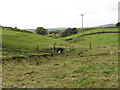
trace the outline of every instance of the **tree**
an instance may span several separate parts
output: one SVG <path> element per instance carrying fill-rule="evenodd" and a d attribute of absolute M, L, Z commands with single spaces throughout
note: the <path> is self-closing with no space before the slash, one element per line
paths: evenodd
<path fill-rule="evenodd" d="M 116 25 L 116 27 L 120 27 L 120 23 L 119 21 Z"/>
<path fill-rule="evenodd" d="M 65 30 L 61 35 L 61 37 L 65 37 L 69 36 L 73 34 L 76 34 L 77 32 L 76 28 L 69 28 Z"/>
<path fill-rule="evenodd" d="M 47 29 L 46 29 L 42 27 L 37 27 L 35 31 L 37 31 L 35 32 L 42 35 L 46 35 L 47 33 Z"/>
<path fill-rule="evenodd" d="M 17 29 L 17 27 L 14 28 Z"/>

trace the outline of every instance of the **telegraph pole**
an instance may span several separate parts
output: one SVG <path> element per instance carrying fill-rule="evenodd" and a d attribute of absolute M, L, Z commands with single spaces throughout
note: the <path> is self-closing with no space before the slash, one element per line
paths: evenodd
<path fill-rule="evenodd" d="M 84 14 L 80 14 L 82 19 L 82 30 L 83 30 L 83 16 L 84 16 Z M 84 36 L 83 36 L 83 40 L 84 40 Z M 84 32 L 84 31 L 83 32 Z M 83 33 L 84 34 L 84 33 Z"/>

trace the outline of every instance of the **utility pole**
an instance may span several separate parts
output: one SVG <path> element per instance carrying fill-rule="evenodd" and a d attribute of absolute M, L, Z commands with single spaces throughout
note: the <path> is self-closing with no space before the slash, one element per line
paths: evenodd
<path fill-rule="evenodd" d="M 84 14 L 80 14 L 82 18 L 82 30 L 83 30 L 83 16 L 84 16 Z M 84 40 L 84 36 L 83 36 L 83 40 Z M 83 32 L 84 32 L 84 31 Z M 84 34 L 84 33 L 83 33 Z"/>

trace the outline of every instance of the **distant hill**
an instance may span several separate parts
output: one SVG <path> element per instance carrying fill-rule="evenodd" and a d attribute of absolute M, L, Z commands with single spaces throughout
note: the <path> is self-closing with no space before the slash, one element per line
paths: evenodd
<path fill-rule="evenodd" d="M 64 30 L 72 27 L 58 27 L 56 28 L 45 28 L 49 30 L 47 31 L 50 32 L 60 30 Z M 104 27 L 102 28 L 107 27 L 115 27 L 117 25 L 115 24 L 107 24 L 103 25 L 96 26 L 94 27 L 99 27 L 101 28 Z M 25 30 L 35 32 L 35 29 L 22 29 Z"/>
<path fill-rule="evenodd" d="M 45 28 L 48 29 L 49 32 L 54 31 L 60 30 L 64 30 L 69 28 L 71 27 L 60 27 L 56 28 Z M 35 29 L 22 29 L 25 30 L 35 32 Z"/>
<path fill-rule="evenodd" d="M 35 32 L 35 29 L 22 29 L 24 30 L 31 31 L 31 32 Z"/>
<path fill-rule="evenodd" d="M 47 27 L 48 31 L 52 31 L 63 30 L 70 28 L 71 27 L 60 27 L 56 28 L 48 28 Z"/>
<path fill-rule="evenodd" d="M 98 27 L 115 27 L 116 24 L 104 24 L 106 25 L 95 26 Z"/>

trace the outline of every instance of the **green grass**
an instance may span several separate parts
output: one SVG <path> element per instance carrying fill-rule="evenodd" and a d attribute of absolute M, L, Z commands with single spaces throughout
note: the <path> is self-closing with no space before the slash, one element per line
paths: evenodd
<path fill-rule="evenodd" d="M 53 48 L 54 44 L 57 43 L 56 47 L 70 48 L 72 44 L 71 45 L 67 42 L 61 40 L 55 39 L 45 36 L 33 33 L 29 33 L 21 32 L 13 31 L 4 29 L 0 31 L 3 31 L 0 34 L 2 34 L 2 47 L 4 48 L 3 53 L 3 59 L 7 59 L 15 57 L 25 57 L 25 58 L 30 56 L 31 55 L 40 55 L 46 53 L 53 53 L 53 51 L 48 49 Z M 76 46 L 75 44 L 74 46 Z"/>
<path fill-rule="evenodd" d="M 2 43 L 4 48 L 16 48 L 33 50 L 33 49 L 37 48 L 37 45 L 41 50 L 41 48 L 45 47 L 43 48 L 49 47 L 47 48 L 52 47 L 53 47 L 54 43 L 57 43 L 59 45 L 68 45 L 67 42 L 61 41 L 62 40 L 57 40 L 44 36 L 33 33 L 29 33 L 19 32 L 7 30 L 3 30 L 2 33 Z"/>
<path fill-rule="evenodd" d="M 118 34 L 116 33 L 110 33 L 106 34 L 99 34 L 93 35 L 85 36 L 84 35 L 84 40 L 82 40 L 83 37 L 80 37 L 73 40 L 70 42 L 74 42 L 77 43 L 81 45 L 89 45 L 90 43 L 94 45 L 103 45 L 101 44 L 110 45 L 115 45 L 113 44 L 117 45 L 118 43 Z"/>
<path fill-rule="evenodd" d="M 97 34 L 92 35 L 84 36 L 84 40 L 83 41 L 83 37 L 77 37 L 83 34 L 84 33 L 84 34 L 97 32 L 106 31 L 118 31 L 118 28 L 99 28 L 97 29 L 96 29 L 85 31 L 83 33 L 81 32 L 77 32 L 79 33 L 66 37 L 62 38 L 58 38 L 64 40 L 65 39 L 72 38 L 74 39 L 69 41 L 69 42 L 74 43 L 75 45 L 75 43 L 79 45 L 89 45 L 91 43 L 93 45 L 117 45 L 118 43 L 118 33 L 111 33 Z"/>
<path fill-rule="evenodd" d="M 4 49 L 3 50 L 3 57 L 9 58 L 10 57 L 20 56 L 24 56 L 28 58 L 22 59 L 16 59 L 6 60 L 2 62 L 2 79 L 3 83 L 12 85 L 16 85 L 24 87 L 39 88 L 117 88 L 118 86 L 118 53 L 116 52 L 118 49 L 118 34 L 104 34 L 85 36 L 83 41 L 81 38 L 75 38 L 76 37 L 77 37 L 80 32 L 78 34 L 72 35 L 75 39 L 70 42 L 60 41 L 66 38 L 60 39 L 62 38 L 55 39 L 48 37 L 32 33 L 26 33 L 13 31 L 5 30 L 3 31 L 2 32 L 2 41 Z M 41 57 L 34 57 L 30 58 L 28 57 L 26 56 L 33 55 L 40 55 L 44 53 L 47 53 L 47 51 L 42 51 L 44 45 L 44 49 L 52 48 L 55 42 L 58 46 L 63 45 L 62 47 L 68 48 L 67 49 L 72 52 L 70 52 L 66 53 L 66 50 L 63 54 L 53 55 L 55 56 Z M 115 28 L 108 28 L 106 29 L 95 29 L 90 31 L 86 31 L 83 33 L 97 32 L 95 31 L 102 30 L 110 31 L 118 30 Z M 40 50 L 38 51 L 35 50 L 38 44 Z M 89 43 L 93 44 L 92 45 L 91 49 L 89 49 Z M 115 51 L 115 53 L 111 54 L 110 51 Z M 7 86 L 3 86 L 3 88 L 8 88 Z M 8 87 L 11 88 L 13 87 Z"/>
<path fill-rule="evenodd" d="M 94 47 L 91 49 L 87 51 L 86 50 L 86 48 L 82 48 L 84 49 L 81 51 L 81 48 L 77 49 L 77 51 L 66 54 L 63 54 L 52 57 L 46 58 L 38 58 L 19 60 L 13 60 L 7 61 L 3 63 L 3 83 L 16 85 L 21 86 L 36 88 L 117 88 L 118 84 L 118 60 L 117 53 L 113 54 L 110 54 L 110 51 L 116 51 L 117 49 L 117 47 L 106 46 L 106 48 L 103 46 L 99 48 Z M 83 51 L 85 51 L 87 52 L 83 52 L 83 55 L 78 54 L 80 53 Z M 5 86 L 4 86 L 2 87 L 7 87 Z M 99 51 L 100 49 L 100 53 Z"/>
<path fill-rule="evenodd" d="M 78 33 L 76 34 L 74 34 L 70 36 L 62 38 L 60 39 L 65 39 L 72 38 L 76 38 L 81 35 L 84 34 L 97 32 L 108 31 L 118 31 L 118 28 L 99 28 L 97 29 L 90 30 L 82 32 L 81 33 L 81 29 L 78 29 Z"/>

